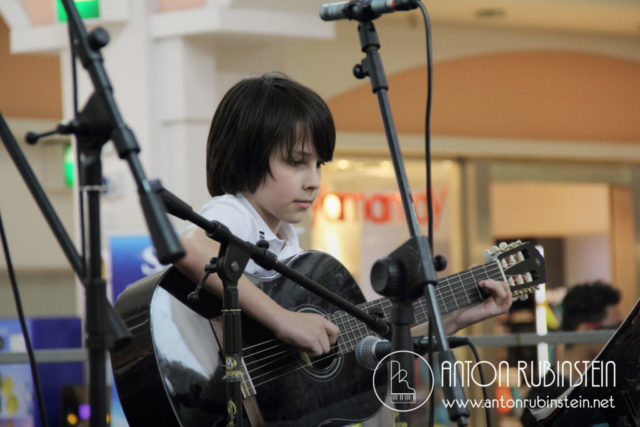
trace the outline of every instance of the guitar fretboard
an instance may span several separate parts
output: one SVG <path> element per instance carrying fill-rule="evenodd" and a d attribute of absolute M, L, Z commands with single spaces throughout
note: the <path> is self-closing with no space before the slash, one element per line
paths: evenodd
<path fill-rule="evenodd" d="M 498 260 L 479 266 L 439 279 L 435 288 L 435 292 L 438 305 L 441 314 L 446 314 L 484 300 L 477 283 L 485 279 L 505 280 Z M 353 351 L 365 336 L 377 336 L 365 324 L 347 313 L 340 311 L 329 314 L 326 318 L 339 326 L 341 331 L 338 340 L 339 351 L 342 355 Z M 427 322 L 429 318 L 428 303 L 427 298 L 423 296 L 413 303 L 414 313 L 414 319 L 411 326 L 416 326 Z M 392 302 L 387 297 L 361 304 L 357 307 L 368 312 L 375 307 L 382 310 L 386 319 L 390 320 Z"/>

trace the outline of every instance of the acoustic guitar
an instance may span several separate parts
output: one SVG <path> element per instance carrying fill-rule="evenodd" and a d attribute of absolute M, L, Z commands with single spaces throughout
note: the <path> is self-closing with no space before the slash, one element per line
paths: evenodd
<path fill-rule="evenodd" d="M 132 427 L 143 426 L 209 427 L 226 425 L 226 371 L 221 345 L 221 300 L 203 291 L 199 302 L 193 306 L 187 302 L 187 296 L 196 286 L 173 266 L 130 285 L 120 296 L 115 306 L 133 336 L 132 344 L 111 354 L 115 383 L 126 417 Z M 364 337 L 375 334 L 361 322 L 325 302 L 315 295 L 280 275 L 253 278 L 258 286 L 281 306 L 289 310 L 321 314 L 340 327 L 340 335 L 330 354 L 311 360 L 293 347 L 275 339 L 272 332 L 246 315 L 242 319 L 243 363 L 243 406 L 249 416 L 244 425 L 272 427 L 345 426 L 371 418 L 381 409 L 382 404 L 375 395 L 374 386 L 380 396 L 386 395 L 386 375 L 375 375 L 377 383 L 373 384 L 373 371 L 360 367 L 353 351 Z M 494 251 L 485 264 L 439 279 L 436 292 L 440 313 L 445 314 L 480 302 L 491 294 L 476 284 L 485 279 L 508 281 L 513 297 L 524 297 L 545 282 L 545 261 L 532 244 L 518 241 Z M 286 264 L 367 311 L 374 309 L 389 317 L 391 302 L 385 298 L 367 302 L 354 278 L 340 262 L 324 252 L 306 251 L 285 260 Z M 428 321 L 427 303 L 424 297 L 414 302 L 414 326 Z"/>

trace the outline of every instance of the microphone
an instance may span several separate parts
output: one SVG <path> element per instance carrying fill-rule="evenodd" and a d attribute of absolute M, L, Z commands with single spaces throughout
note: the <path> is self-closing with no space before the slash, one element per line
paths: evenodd
<path fill-rule="evenodd" d="M 367 336 L 360 342 L 355 351 L 355 355 L 358 363 L 365 368 L 373 371 L 381 360 L 392 352 L 392 344 L 390 341 L 381 339 L 375 336 Z M 427 352 L 429 347 L 429 337 L 413 337 L 413 341 L 414 353 L 423 354 Z M 468 337 L 452 336 L 448 336 L 447 340 L 451 349 L 467 345 L 469 341 Z M 436 340 L 436 350 L 438 347 Z"/>
<path fill-rule="evenodd" d="M 183 220 L 190 220 L 192 214 L 194 213 L 193 208 L 162 186 L 158 180 L 151 181 L 152 188 L 163 203 L 166 212 Z"/>
<path fill-rule="evenodd" d="M 333 21 L 345 19 L 354 19 L 359 20 L 364 18 L 373 19 L 383 14 L 415 9 L 418 7 L 418 0 L 353 0 L 351 1 L 344 1 L 326 4 L 322 5 L 319 12 L 320 18 L 324 21 Z"/>

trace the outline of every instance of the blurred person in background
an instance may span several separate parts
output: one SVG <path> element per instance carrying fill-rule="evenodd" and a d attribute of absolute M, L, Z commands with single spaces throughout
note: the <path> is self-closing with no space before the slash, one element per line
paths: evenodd
<path fill-rule="evenodd" d="M 623 320 L 619 305 L 620 299 L 620 292 L 609 284 L 599 281 L 575 285 L 570 288 L 562 302 L 562 315 L 561 330 L 579 332 L 606 329 L 617 329 L 621 324 Z M 539 397 L 546 400 L 558 398 L 561 394 L 571 386 L 571 381 L 578 382 L 584 365 L 576 362 L 594 360 L 605 345 L 601 343 L 590 343 L 588 344 L 567 344 L 558 346 L 557 357 L 558 363 L 570 362 L 575 371 L 571 373 L 571 380 L 559 377 L 557 372 L 548 372 L 545 383 L 552 385 L 534 387 L 529 391 L 527 398 L 530 402 L 534 401 Z M 534 418 L 529 409 L 525 409 L 521 420 L 524 427 L 535 427 L 540 425 Z M 604 419 L 594 418 L 592 426 L 608 425 Z"/>

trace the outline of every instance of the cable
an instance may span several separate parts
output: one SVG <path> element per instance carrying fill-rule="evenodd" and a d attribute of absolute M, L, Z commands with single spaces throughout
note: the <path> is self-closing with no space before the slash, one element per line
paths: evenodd
<path fill-rule="evenodd" d="M 470 348 L 474 354 L 479 371 L 481 382 L 481 384 L 486 385 L 486 383 L 479 355 L 475 346 L 471 341 L 472 340 L 467 339 L 467 344 Z M 485 405 L 486 417 L 486 426 L 491 427 L 491 420 L 490 407 L 487 405 Z M 482 387 L 483 394 L 485 401 L 485 403 L 489 401 L 487 391 L 487 386 Z"/>
<path fill-rule="evenodd" d="M 426 40 L 427 68 L 427 99 L 425 123 L 425 152 L 427 183 L 427 198 L 428 220 L 428 237 L 431 249 L 433 252 L 433 218 L 432 195 L 431 162 L 430 129 L 433 85 L 432 72 L 432 56 L 431 33 L 431 29 L 429 17 L 426 8 L 422 2 L 418 0 L 418 5 L 422 13 L 424 21 Z"/>
<path fill-rule="evenodd" d="M 26 345 L 36 394 L 41 419 L 44 427 L 48 427 L 48 422 L 43 400 L 42 390 L 31 341 L 26 324 L 25 318 L 15 276 L 9 250 L 1 215 L 0 213 L 0 234 L 8 272 L 11 283 L 19 319 L 23 333 L 24 340 Z"/>
<path fill-rule="evenodd" d="M 431 34 L 431 28 L 428 13 L 422 2 L 418 0 L 418 5 L 422 13 L 424 21 L 426 41 L 427 67 L 427 99 L 425 123 L 425 143 L 426 183 L 428 222 L 428 238 L 431 251 L 433 258 L 433 217 L 432 194 L 431 163 L 430 130 L 432 95 L 432 57 Z M 432 366 L 433 360 L 433 345 L 434 339 L 432 325 L 432 321 L 429 321 L 428 334 L 430 342 L 428 356 L 429 365 Z M 435 423 L 435 399 L 431 399 L 430 405 L 429 426 L 433 427 Z M 431 379 L 435 382 L 435 378 Z"/>
<path fill-rule="evenodd" d="M 85 226 L 84 203 L 84 198 L 82 190 L 79 185 L 78 195 L 79 205 L 80 234 L 81 256 L 83 261 L 86 260 L 86 239 Z M 70 49 L 71 57 L 72 82 L 73 98 L 73 116 L 75 119 L 78 115 L 78 98 L 77 75 L 77 70 L 76 57 L 74 49 Z M 79 147 L 76 147 L 75 153 L 76 159 L 76 166 L 77 170 L 76 174 L 80 180 L 82 176 L 81 169 L 81 159 Z M 69 32 L 70 46 L 74 46 L 73 37 L 71 26 L 68 26 Z M 85 278 L 81 278 L 82 281 Z"/>

